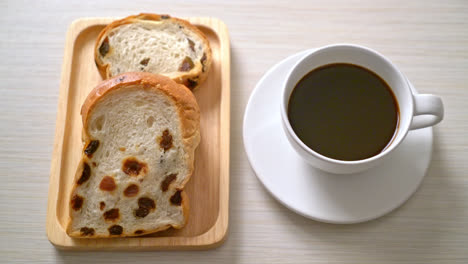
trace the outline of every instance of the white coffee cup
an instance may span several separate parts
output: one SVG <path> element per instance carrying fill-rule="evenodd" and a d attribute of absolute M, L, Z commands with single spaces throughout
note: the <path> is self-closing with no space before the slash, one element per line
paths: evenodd
<path fill-rule="evenodd" d="M 290 71 L 282 88 L 281 115 L 283 127 L 289 141 L 298 154 L 313 166 L 328 172 L 340 174 L 345 174 L 361 172 L 375 166 L 384 160 L 405 138 L 409 130 L 417 129 L 432 126 L 438 123 L 442 120 L 444 112 L 442 100 L 437 96 L 429 94 L 414 94 L 407 79 L 392 62 L 377 52 L 365 47 L 349 44 L 337 44 L 323 47 L 312 51 L 301 58 Z M 301 141 L 292 128 L 288 118 L 288 105 L 290 96 L 296 85 L 306 74 L 319 67 L 334 63 L 348 63 L 361 66 L 370 70 L 382 78 L 390 87 L 397 100 L 399 107 L 399 125 L 390 145 L 380 153 L 367 159 L 352 161 L 344 161 L 330 158 L 316 152 Z"/>

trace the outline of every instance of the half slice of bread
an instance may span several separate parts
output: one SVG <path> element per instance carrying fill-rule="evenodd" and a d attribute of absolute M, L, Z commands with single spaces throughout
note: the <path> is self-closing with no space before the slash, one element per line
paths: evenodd
<path fill-rule="evenodd" d="M 81 109 L 83 125 L 83 154 L 77 170 L 70 198 L 70 220 L 66 232 L 73 237 L 111 237 L 134 236 L 160 231 L 170 227 L 181 228 L 186 224 L 188 213 L 188 201 L 183 189 L 194 169 L 194 152 L 200 140 L 199 127 L 200 114 L 198 105 L 192 93 L 185 87 L 164 76 L 147 73 L 126 73 L 102 82 L 88 95 Z"/>
<path fill-rule="evenodd" d="M 106 79 L 124 72 L 148 72 L 167 76 L 179 83 L 183 84 L 192 90 L 199 86 L 206 78 L 211 66 L 212 54 L 208 40 L 200 30 L 187 21 L 166 15 L 146 14 L 140 14 L 115 21 L 104 28 L 98 36 L 95 46 L 95 58 L 96 64 L 103 78 Z"/>

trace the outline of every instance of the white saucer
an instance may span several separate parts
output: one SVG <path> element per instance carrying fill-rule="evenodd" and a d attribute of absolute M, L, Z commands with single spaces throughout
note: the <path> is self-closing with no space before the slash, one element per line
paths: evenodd
<path fill-rule="evenodd" d="M 244 116 L 243 133 L 244 144 L 249 161 L 258 178 L 272 195 L 281 203 L 296 213 L 315 220 L 324 222 L 346 224 L 362 222 L 374 219 L 386 214 L 403 204 L 417 189 L 425 175 L 431 159 L 433 137 L 432 128 L 428 128 L 410 131 L 405 139 L 391 155 L 386 163 L 362 173 L 343 175 L 330 174 L 314 168 L 307 164 L 293 149 L 289 144 L 281 126 L 280 107 L 280 88 L 288 71 L 304 53 L 298 53 L 287 58 L 270 69 L 257 84 L 248 102 Z"/>

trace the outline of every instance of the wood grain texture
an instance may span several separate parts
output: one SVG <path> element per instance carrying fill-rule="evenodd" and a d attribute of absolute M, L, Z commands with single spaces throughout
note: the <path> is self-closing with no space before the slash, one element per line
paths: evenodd
<path fill-rule="evenodd" d="M 260 1 L 151 1 L 137 0 L 129 2 L 120 0 L 92 2 L 76 1 L 0 1 L 0 52 L 1 96 L 0 163 L 2 184 L 0 190 L 0 263 L 127 263 L 131 261 L 139 263 L 428 263 L 468 263 L 468 141 L 466 137 L 468 126 L 468 2 L 463 0 L 436 0 L 414 1 L 400 0 Z M 47 240 L 45 229 L 48 185 L 62 62 L 66 31 L 72 21 L 81 17 L 125 16 L 143 11 L 165 13 L 183 17 L 217 17 L 227 24 L 231 40 L 231 118 L 230 199 L 229 230 L 226 242 L 217 249 L 199 252 L 65 252 L 56 250 Z M 245 105 L 256 83 L 267 70 L 278 61 L 300 50 L 337 42 L 351 42 L 368 46 L 381 52 L 397 64 L 421 93 L 433 93 L 443 97 L 446 113 L 445 118 L 434 130 L 434 151 L 431 166 L 421 186 L 414 196 L 400 208 L 386 216 L 368 223 L 345 226 L 318 223 L 294 214 L 274 200 L 257 180 L 249 165 L 242 144 L 242 121 Z"/>
<path fill-rule="evenodd" d="M 68 236 L 65 231 L 69 218 L 69 199 L 75 173 L 82 154 L 82 145 L 81 138 L 82 126 L 81 107 L 87 95 L 102 79 L 94 63 L 94 45 L 98 35 L 104 27 L 116 18 L 83 18 L 74 21 L 68 30 L 62 72 L 56 124 L 55 141 L 52 157 L 46 230 L 49 241 L 60 249 L 81 250 L 143 250 L 166 249 L 195 249 L 212 247 L 221 244 L 227 231 L 228 221 L 229 175 L 229 162 L 230 78 L 230 59 L 229 38 L 225 25 L 219 20 L 211 18 L 190 18 L 189 20 L 203 32 L 210 42 L 212 50 L 212 68 L 207 79 L 200 88 L 194 91 L 201 113 L 200 131 L 201 141 L 195 153 L 195 171 L 185 188 L 189 201 L 189 220 L 186 226 L 179 230 L 172 229 L 142 237 L 103 239 L 75 239 Z"/>

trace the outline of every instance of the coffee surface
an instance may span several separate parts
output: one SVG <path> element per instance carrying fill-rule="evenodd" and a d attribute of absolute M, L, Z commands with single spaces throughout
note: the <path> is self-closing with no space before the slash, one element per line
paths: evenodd
<path fill-rule="evenodd" d="M 323 66 L 313 70 L 304 76 L 296 85 L 289 99 L 288 110 L 288 118 L 295 133 L 309 148 L 329 158 L 348 161 L 365 159 L 376 155 L 383 151 L 390 143 L 398 127 L 399 111 L 395 96 L 386 82 L 372 71 L 356 65 L 338 63 Z"/>

